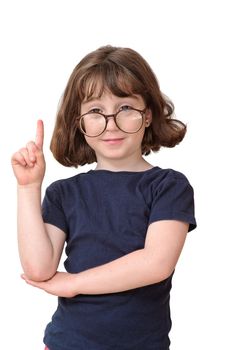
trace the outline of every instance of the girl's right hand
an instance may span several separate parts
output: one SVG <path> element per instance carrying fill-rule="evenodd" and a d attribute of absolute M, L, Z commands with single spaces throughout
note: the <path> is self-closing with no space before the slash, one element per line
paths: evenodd
<path fill-rule="evenodd" d="M 31 141 L 32 142 L 27 143 L 26 147 L 22 148 L 17 152 L 13 154 L 11 161 L 13 171 L 18 183 L 18 185 L 22 186 L 26 186 L 31 185 L 41 186 L 44 177 L 45 171 L 45 162 L 43 152 L 44 128 L 42 120 L 38 120 L 37 125 L 37 129 L 35 142 Z"/>

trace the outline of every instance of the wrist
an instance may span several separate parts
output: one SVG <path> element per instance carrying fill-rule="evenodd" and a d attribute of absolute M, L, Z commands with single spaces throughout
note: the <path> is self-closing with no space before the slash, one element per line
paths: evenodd
<path fill-rule="evenodd" d="M 41 191 L 42 183 L 30 183 L 32 184 L 20 185 L 22 184 L 17 184 L 17 187 L 18 191 L 22 192 L 35 191 Z"/>
<path fill-rule="evenodd" d="M 19 204 L 23 202 L 20 201 L 29 201 L 29 203 L 34 202 L 32 203 L 38 202 L 39 205 L 41 205 L 41 185 L 39 184 L 31 184 L 29 185 L 18 185 L 17 188 L 17 195 L 19 203 Z"/>
<path fill-rule="evenodd" d="M 72 296 L 73 297 L 77 296 L 77 295 L 81 294 L 80 291 L 80 278 L 79 273 L 69 273 L 70 279 L 70 293 Z"/>

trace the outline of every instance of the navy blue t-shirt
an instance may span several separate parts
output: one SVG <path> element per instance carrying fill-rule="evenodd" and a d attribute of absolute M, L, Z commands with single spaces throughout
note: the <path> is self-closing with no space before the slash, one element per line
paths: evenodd
<path fill-rule="evenodd" d="M 65 269 L 71 273 L 77 273 L 106 263 L 144 247 L 146 232 L 150 223 L 160 220 L 179 220 L 189 223 L 189 231 L 195 228 L 193 189 L 184 175 L 174 170 L 155 167 L 146 171 L 140 172 L 130 172 L 126 171 L 114 172 L 106 170 L 92 170 L 86 173 L 82 173 L 68 179 L 56 181 L 48 187 L 43 203 L 43 218 L 45 222 L 57 226 L 66 233 L 66 254 Z M 58 307 L 46 329 L 44 340 L 45 344 L 52 350 L 168 350 L 170 342 L 168 335 L 171 327 L 169 300 L 172 276 L 159 283 L 123 292 L 98 295 L 78 295 L 72 298 L 58 298 Z"/>

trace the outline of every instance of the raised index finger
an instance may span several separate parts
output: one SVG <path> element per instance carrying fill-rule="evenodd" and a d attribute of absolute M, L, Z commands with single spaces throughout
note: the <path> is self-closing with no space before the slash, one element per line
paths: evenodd
<path fill-rule="evenodd" d="M 38 120 L 37 123 L 36 137 L 35 142 L 36 146 L 41 150 L 43 149 L 44 133 L 44 125 L 42 120 Z"/>

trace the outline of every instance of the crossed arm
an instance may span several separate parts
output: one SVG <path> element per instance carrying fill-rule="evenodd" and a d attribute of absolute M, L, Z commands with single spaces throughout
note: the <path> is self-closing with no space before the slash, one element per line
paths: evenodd
<path fill-rule="evenodd" d="M 100 294 L 120 292 L 140 287 L 159 282 L 170 276 L 174 269 L 183 247 L 188 229 L 188 224 L 178 221 L 169 220 L 167 221 L 159 221 L 151 224 L 148 229 L 144 248 L 133 252 L 108 263 L 76 274 L 72 274 L 64 272 L 56 272 L 53 277 L 45 281 L 34 281 L 25 275 L 22 276 L 28 284 L 41 289 L 51 294 L 66 297 L 73 297 L 79 294 Z M 64 233 L 53 226 L 51 231 L 57 231 L 61 238 Z M 51 229 L 50 224 L 47 228 Z"/>
<path fill-rule="evenodd" d="M 44 129 L 43 122 L 38 120 L 35 142 L 31 141 L 12 156 L 12 167 L 18 183 L 18 237 L 19 253 L 24 273 L 22 277 L 28 284 L 42 289 L 49 293 L 59 296 L 70 297 L 80 294 L 101 294 L 119 292 L 136 288 L 159 282 L 170 276 L 175 267 L 183 247 L 188 229 L 188 224 L 183 222 L 173 220 L 159 221 L 151 224 L 148 229 L 144 248 L 133 252 L 106 264 L 75 274 L 57 271 L 65 240 L 65 233 L 54 225 L 44 224 L 41 213 L 41 187 L 45 171 L 45 162 L 43 152 Z"/>

